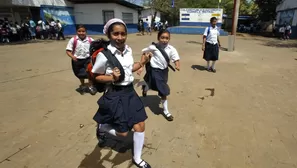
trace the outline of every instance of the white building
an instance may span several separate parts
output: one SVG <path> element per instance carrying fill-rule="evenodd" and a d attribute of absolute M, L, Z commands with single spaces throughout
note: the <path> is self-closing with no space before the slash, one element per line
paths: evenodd
<path fill-rule="evenodd" d="M 75 25 L 80 24 L 85 25 L 87 29 L 89 34 L 102 34 L 104 24 L 111 18 L 119 18 L 123 20 L 127 25 L 129 33 L 133 33 L 137 32 L 137 25 L 140 11 L 144 8 L 143 7 L 133 4 L 123 0 L 56 0 L 0 0 L 0 19 L 7 18 L 10 20 L 19 22 L 22 20 L 26 20 L 27 17 L 33 18 L 34 21 L 38 21 L 40 17 L 47 21 L 52 18 L 55 20 L 59 20 L 65 25 L 64 32 L 66 34 L 75 34 Z"/>
<path fill-rule="evenodd" d="M 286 23 L 291 25 L 292 29 L 292 33 L 291 37 L 296 38 L 297 38 L 297 0 L 283 0 L 280 5 L 277 6 L 276 13 L 277 11 L 276 25 L 282 25 Z"/>
<path fill-rule="evenodd" d="M 146 21 L 147 18 L 150 23 L 152 19 L 156 11 L 156 13 L 155 22 L 160 22 L 161 20 L 161 15 L 159 11 L 157 11 L 156 10 L 149 7 L 144 7 L 142 11 L 141 12 L 141 16 L 140 16 L 143 21 Z"/>

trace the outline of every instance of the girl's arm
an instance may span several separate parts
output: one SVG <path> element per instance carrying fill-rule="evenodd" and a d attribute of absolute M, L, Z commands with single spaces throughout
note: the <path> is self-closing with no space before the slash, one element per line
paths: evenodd
<path fill-rule="evenodd" d="M 68 43 L 66 48 L 66 52 L 67 56 L 74 60 L 75 61 L 77 61 L 77 58 L 73 55 L 72 51 L 73 53 L 72 49 L 73 51 L 73 46 L 74 38 L 71 38 Z"/>
<path fill-rule="evenodd" d="M 114 82 L 114 77 L 115 76 L 111 75 L 97 74 L 97 76 L 95 78 L 97 82 L 102 83 L 107 83 Z"/>
<path fill-rule="evenodd" d="M 67 56 L 68 56 L 75 61 L 77 61 L 77 59 L 72 53 L 72 51 L 68 50 L 66 50 L 66 52 Z"/>
<path fill-rule="evenodd" d="M 177 69 L 179 72 L 180 68 L 180 60 L 178 60 L 174 62 L 175 64 L 176 71 Z"/>
<path fill-rule="evenodd" d="M 140 69 L 144 66 L 144 63 L 139 62 L 135 62 L 133 65 L 132 73 L 133 72 L 138 71 Z"/>
<path fill-rule="evenodd" d="M 141 61 L 139 62 L 135 62 L 133 65 L 132 73 L 133 72 L 138 71 L 140 69 L 148 62 L 149 62 L 150 58 L 152 54 L 150 52 L 148 53 L 143 53 L 142 58 L 141 56 Z"/>
<path fill-rule="evenodd" d="M 176 70 L 178 70 L 179 72 L 180 68 L 180 58 L 178 53 L 176 49 L 173 47 L 171 50 L 170 56 L 172 61 L 174 62 Z"/>

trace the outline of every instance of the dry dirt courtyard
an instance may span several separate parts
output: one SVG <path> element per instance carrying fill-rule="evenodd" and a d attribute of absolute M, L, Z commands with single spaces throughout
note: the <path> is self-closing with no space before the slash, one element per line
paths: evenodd
<path fill-rule="evenodd" d="M 147 97 L 142 99 L 149 117 L 146 123 L 146 135 L 143 158 L 150 163 L 153 168 L 297 168 L 297 54 L 296 41 L 281 41 L 274 39 L 250 36 L 238 36 L 236 40 L 236 52 L 220 51 L 220 59 L 217 64 L 217 73 L 211 73 L 203 70 L 205 63 L 202 58 L 201 43 L 203 38 L 199 35 L 172 35 L 171 44 L 176 47 L 181 57 L 181 72 L 169 72 L 169 84 L 171 88 L 171 94 L 168 101 L 169 109 L 176 119 L 172 122 L 167 122 L 162 115 L 158 115 L 161 109 L 159 104 L 160 100 L 155 92 L 149 92 Z M 66 41 L 39 41 L 34 43 L 0 46 L 0 107 L 0 168 L 123 168 L 134 167 L 131 163 L 131 148 L 132 138 L 110 140 L 110 145 L 104 148 L 98 148 L 95 133 L 96 124 L 92 119 L 98 107 L 96 103 L 101 94 L 93 96 L 87 94 L 81 95 L 75 91 L 79 83 L 72 73 L 70 60 L 65 53 Z M 140 60 L 141 50 L 156 39 L 156 34 L 149 36 L 138 36 L 130 33 L 127 43 L 133 50 L 135 61 Z M 142 81 L 142 76 L 135 75 L 135 88 L 140 95 L 142 89 L 136 85 L 138 81 Z M 222 47 L 227 47 L 227 37 L 221 37 Z"/>

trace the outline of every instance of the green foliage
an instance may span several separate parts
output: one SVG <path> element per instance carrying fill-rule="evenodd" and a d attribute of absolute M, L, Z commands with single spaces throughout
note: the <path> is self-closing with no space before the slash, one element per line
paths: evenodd
<path fill-rule="evenodd" d="M 216 8 L 218 7 L 223 8 L 224 13 L 228 15 L 232 15 L 233 11 L 233 8 L 234 0 L 221 0 L 221 3 L 219 3 L 219 0 L 175 0 L 175 9 L 172 8 L 171 5 L 172 0 L 145 0 L 144 2 L 144 6 L 150 6 L 162 12 L 163 14 L 168 15 L 174 15 L 176 11 L 177 13 L 179 8 Z M 245 15 L 256 15 L 256 11 L 257 13 L 258 11 L 257 5 L 254 2 L 253 0 L 241 0 L 240 10 L 240 14 Z"/>
<path fill-rule="evenodd" d="M 254 2 L 258 7 L 259 8 L 258 13 L 259 19 L 263 21 L 267 21 L 274 20 L 276 16 L 276 7 L 283 1 L 281 0 L 254 0 Z"/>

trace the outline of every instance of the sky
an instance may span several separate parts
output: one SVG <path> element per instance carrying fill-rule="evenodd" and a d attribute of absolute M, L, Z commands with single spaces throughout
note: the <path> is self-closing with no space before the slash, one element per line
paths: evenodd
<path fill-rule="evenodd" d="M 132 2 L 138 5 L 142 5 L 143 1 L 144 0 L 125 0 L 131 2 Z"/>

